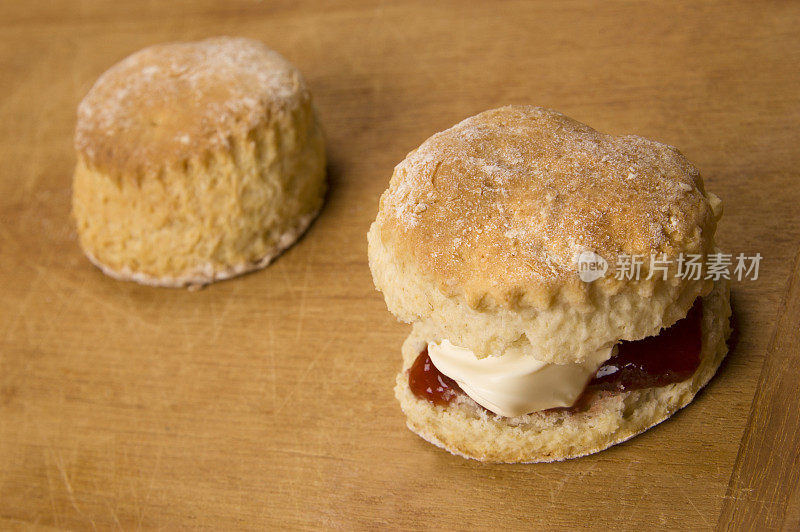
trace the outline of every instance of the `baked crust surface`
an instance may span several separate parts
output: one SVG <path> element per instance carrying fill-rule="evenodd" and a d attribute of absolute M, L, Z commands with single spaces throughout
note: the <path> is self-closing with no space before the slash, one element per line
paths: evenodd
<path fill-rule="evenodd" d="M 258 41 L 242 38 L 218 37 L 195 42 L 178 42 L 155 45 L 139 51 L 122 60 L 101 75 L 79 106 L 75 137 L 75 150 L 90 166 L 123 176 L 156 177 L 156 172 L 165 166 L 202 157 L 210 151 L 229 151 L 232 138 L 242 138 L 255 128 L 268 122 L 272 112 L 283 112 L 302 105 L 310 99 L 310 93 L 300 72 L 279 54 Z"/>
<path fill-rule="evenodd" d="M 459 290 L 468 302 L 477 304 L 487 297 L 497 306 L 512 307 L 520 301 L 534 304 L 546 302 L 556 291 L 567 290 L 584 293 L 574 267 L 577 254 L 590 249 L 614 265 L 619 253 L 650 255 L 651 251 L 673 257 L 680 253 L 703 253 L 710 249 L 716 223 L 698 171 L 675 148 L 636 136 L 613 137 L 598 132 L 555 111 L 529 106 L 511 106 L 483 112 L 429 138 L 396 167 L 388 189 L 381 198 L 378 220 L 382 238 L 398 252 L 411 254 L 421 272 L 433 277 L 442 288 Z M 607 278 L 594 285 L 614 290 L 616 282 Z"/>

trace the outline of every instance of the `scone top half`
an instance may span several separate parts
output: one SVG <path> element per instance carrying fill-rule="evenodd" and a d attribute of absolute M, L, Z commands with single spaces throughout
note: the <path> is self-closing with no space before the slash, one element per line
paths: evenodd
<path fill-rule="evenodd" d="M 384 294 L 389 310 L 404 322 L 415 323 L 428 342 L 447 341 L 473 352 L 478 359 L 513 351 L 553 364 L 581 363 L 597 351 L 622 341 L 649 337 L 686 316 L 696 298 L 710 293 L 713 281 L 676 275 L 680 255 L 707 255 L 715 250 L 714 235 L 721 208 L 718 198 L 705 192 L 700 173 L 675 148 L 636 136 L 605 135 L 554 111 L 530 106 L 511 106 L 483 112 L 429 138 L 396 167 L 389 186 L 381 198 L 377 218 L 369 232 L 369 259 L 376 287 Z M 587 251 L 600 256 L 609 264 L 605 277 L 586 283 L 579 277 L 578 258 Z M 638 279 L 617 278 L 618 264 L 633 256 L 644 257 Z M 669 265 L 668 274 L 648 275 L 651 255 Z"/>

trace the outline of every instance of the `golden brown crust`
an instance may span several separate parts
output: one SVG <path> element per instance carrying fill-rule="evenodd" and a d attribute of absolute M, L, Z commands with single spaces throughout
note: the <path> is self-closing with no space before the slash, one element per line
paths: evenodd
<path fill-rule="evenodd" d="M 100 77 L 79 106 L 75 140 L 75 149 L 91 166 L 116 175 L 151 176 L 165 165 L 178 164 L 204 157 L 209 150 L 230 149 L 230 136 L 241 137 L 267 119 L 273 112 L 300 105 L 311 98 L 301 74 L 284 58 L 258 41 L 243 38 L 219 37 L 196 42 L 181 42 L 155 45 L 136 52 L 111 68 Z"/>
<path fill-rule="evenodd" d="M 598 132 L 555 111 L 529 106 L 510 106 L 481 113 L 431 137 L 396 167 L 389 188 L 382 197 L 376 223 L 383 243 L 397 255 L 407 255 L 423 275 L 432 279 L 445 294 L 462 296 L 470 307 L 547 308 L 556 295 L 575 302 L 591 299 L 591 290 L 614 294 L 625 288 L 651 293 L 657 281 L 643 281 L 636 288 L 613 278 L 617 255 L 663 253 L 674 259 L 680 253 L 707 253 L 712 247 L 716 222 L 699 173 L 675 148 L 635 136 L 613 137 Z M 589 285 L 579 280 L 575 266 L 576 255 L 588 250 L 603 256 L 610 265 L 610 275 Z"/>
<path fill-rule="evenodd" d="M 701 364 L 694 376 L 685 381 L 656 388 L 649 388 L 623 393 L 603 394 L 596 397 L 587 411 L 577 413 L 561 412 L 538 412 L 514 418 L 507 418 L 488 413 L 465 395 L 460 395 L 457 401 L 445 406 L 436 406 L 415 396 L 409 388 L 407 370 L 426 342 L 415 330 L 403 346 L 403 370 L 397 375 L 395 393 L 407 418 L 408 427 L 424 439 L 457 455 L 482 461 L 515 463 L 548 462 L 574 458 L 598 452 L 632 437 L 663 421 L 691 402 L 697 393 L 713 376 L 727 352 L 726 340 L 730 333 L 729 282 L 721 279 L 703 302 L 703 338 Z"/>

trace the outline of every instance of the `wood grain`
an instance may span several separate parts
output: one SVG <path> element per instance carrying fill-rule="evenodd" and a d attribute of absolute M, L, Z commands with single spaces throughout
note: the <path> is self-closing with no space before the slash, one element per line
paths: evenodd
<path fill-rule="evenodd" d="M 745 434 L 741 444 L 719 521 L 719 528 L 760 530 L 771 529 L 797 530 L 800 524 L 797 520 L 797 511 L 800 504 L 800 397 L 797 390 L 800 379 L 800 252 L 795 258 L 793 270 L 760 378 Z"/>
<path fill-rule="evenodd" d="M 797 267 L 791 267 L 800 244 L 797 130 L 800 123 L 797 65 L 800 61 L 800 4 L 763 1 L 718 3 L 545 2 L 303 2 L 291 1 L 61 2 L 12 0 L 0 3 L 0 494 L 0 528 L 116 529 L 433 528 L 575 529 L 580 527 L 638 529 L 797 528 L 797 400 L 790 389 L 797 372 Z M 717 376 L 691 406 L 646 434 L 590 458 L 541 466 L 485 465 L 449 456 L 409 432 L 391 391 L 407 326 L 395 322 L 374 290 L 366 260 L 366 233 L 394 165 L 428 136 L 474 113 L 508 103 L 531 103 L 554 108 L 606 132 L 639 134 L 676 145 L 702 170 L 707 186 L 726 202 L 717 240 L 726 251 L 763 254 L 760 280 L 734 283 L 734 303 L 740 339 Z M 77 104 L 100 73 L 128 54 L 151 43 L 221 34 L 242 35 L 262 40 L 294 62 L 307 76 L 328 137 L 331 189 L 326 208 L 305 237 L 266 270 L 196 292 L 143 287 L 106 278 L 81 256 L 69 215 L 73 120 Z"/>

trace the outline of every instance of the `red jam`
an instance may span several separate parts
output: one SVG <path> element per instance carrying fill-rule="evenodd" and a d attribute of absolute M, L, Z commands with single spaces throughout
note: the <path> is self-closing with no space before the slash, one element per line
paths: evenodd
<path fill-rule="evenodd" d="M 427 400 L 436 405 L 445 405 L 451 402 L 457 393 L 462 393 L 460 388 L 454 380 L 439 372 L 431 360 L 428 353 L 427 347 L 425 347 L 408 371 L 409 379 L 409 386 L 412 392 L 418 397 Z"/>
<path fill-rule="evenodd" d="M 702 340 L 702 300 L 698 298 L 686 317 L 655 336 L 635 341 L 625 341 L 618 343 L 618 353 L 603 364 L 588 385 L 591 390 L 627 391 L 651 387 L 657 387 L 686 380 L 691 377 L 699 366 Z"/>
<path fill-rule="evenodd" d="M 597 391 L 622 392 L 651 387 L 657 387 L 686 380 L 693 375 L 699 365 L 702 343 L 702 299 L 698 298 L 686 316 L 670 327 L 661 331 L 658 335 L 635 341 L 623 341 L 618 344 L 618 352 L 601 366 L 588 384 L 574 406 L 566 409 L 550 409 L 577 411 L 586 409 Z M 438 405 L 447 405 L 459 393 L 463 393 L 456 382 L 438 371 L 430 359 L 426 346 L 408 371 L 410 388 L 416 396 Z"/>

